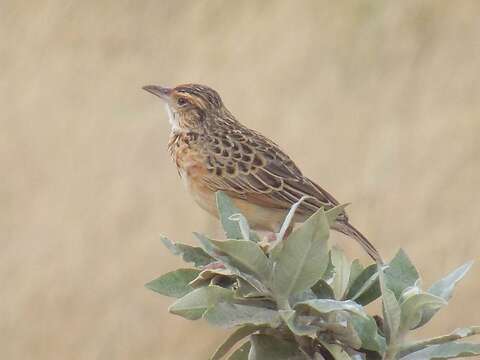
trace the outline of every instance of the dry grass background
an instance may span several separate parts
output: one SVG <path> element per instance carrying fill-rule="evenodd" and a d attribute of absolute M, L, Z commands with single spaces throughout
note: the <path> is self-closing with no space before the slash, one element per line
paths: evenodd
<path fill-rule="evenodd" d="M 1 111 L 0 154 L 2 176 L 0 180 L 0 358 L 5 359 L 204 359 L 225 334 L 200 322 L 191 323 L 167 314 L 169 300 L 144 289 L 143 283 L 180 264 L 159 243 L 160 232 L 180 241 L 191 241 L 191 231 L 218 232 L 216 223 L 195 206 L 183 190 L 165 149 L 169 130 L 161 102 L 139 89 L 143 84 L 154 83 L 170 85 L 190 81 L 208 84 L 219 90 L 228 106 L 244 123 L 269 135 L 285 148 L 304 171 L 344 201 L 351 201 L 350 216 L 389 259 L 399 246 L 405 248 L 424 275 L 425 284 L 480 253 L 480 104 L 480 3 L 476 1 L 257 1 L 236 2 L 212 1 L 4 1 L 0 2 L 0 107 Z M 464 324 L 479 323 L 480 267 L 478 263 L 457 291 L 449 311 L 442 311 L 423 335 L 439 334 Z M 351 254 L 361 255 L 356 245 L 343 238 L 335 237 Z"/>

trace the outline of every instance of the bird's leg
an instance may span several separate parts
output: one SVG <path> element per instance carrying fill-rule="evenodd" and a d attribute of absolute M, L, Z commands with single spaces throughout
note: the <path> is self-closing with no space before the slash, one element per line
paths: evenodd
<path fill-rule="evenodd" d="M 277 239 L 277 233 L 273 232 L 267 232 L 265 236 L 265 240 L 269 243 L 275 242 Z"/>
<path fill-rule="evenodd" d="M 270 231 L 264 233 L 264 241 L 268 243 L 273 243 L 277 241 L 281 241 L 289 236 L 293 230 L 293 226 L 291 224 L 286 230 L 282 237 L 282 239 L 280 239 L 281 234 L 276 232 Z"/>
<path fill-rule="evenodd" d="M 293 229 L 293 226 L 289 226 L 284 233 L 283 236 L 279 233 L 273 232 L 266 232 L 264 238 L 264 240 L 259 243 L 260 247 L 266 252 L 270 252 L 271 250 L 277 246 L 287 238 L 291 233 Z"/>
<path fill-rule="evenodd" d="M 277 233 L 270 231 L 260 231 L 261 233 L 261 240 L 258 244 L 262 250 L 266 253 L 270 252 L 269 251 L 277 241 Z"/>

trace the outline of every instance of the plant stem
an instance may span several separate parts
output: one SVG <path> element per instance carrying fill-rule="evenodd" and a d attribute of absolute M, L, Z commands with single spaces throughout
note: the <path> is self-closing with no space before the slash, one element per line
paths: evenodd
<path fill-rule="evenodd" d="M 383 359 L 384 360 L 395 360 L 397 352 L 397 346 L 394 344 L 390 344 L 388 347 Z"/>
<path fill-rule="evenodd" d="M 476 335 L 480 335 L 480 326 L 471 326 L 473 327 L 457 329 L 450 334 L 436 337 L 421 341 L 408 344 L 402 347 L 399 352 L 400 357 L 404 356 L 413 352 L 421 350 L 429 346 L 457 340 L 467 337 Z"/>
<path fill-rule="evenodd" d="M 279 297 L 277 299 L 277 305 L 279 310 L 292 310 L 292 309 L 287 298 Z"/>

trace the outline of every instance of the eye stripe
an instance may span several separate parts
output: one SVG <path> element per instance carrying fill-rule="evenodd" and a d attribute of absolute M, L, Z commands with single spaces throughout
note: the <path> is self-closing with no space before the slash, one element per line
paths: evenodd
<path fill-rule="evenodd" d="M 189 84 L 187 85 L 181 85 L 175 88 L 177 92 L 191 95 L 201 99 L 207 104 L 217 107 L 221 106 L 222 102 L 220 97 L 218 93 L 214 90 L 206 86 L 195 84 Z"/>

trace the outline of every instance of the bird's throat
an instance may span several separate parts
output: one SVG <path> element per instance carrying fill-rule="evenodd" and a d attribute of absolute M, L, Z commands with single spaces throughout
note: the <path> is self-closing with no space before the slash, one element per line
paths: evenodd
<path fill-rule="evenodd" d="M 165 104 L 165 106 L 172 132 L 176 133 L 180 131 L 180 127 L 179 124 L 178 119 L 174 112 L 173 112 L 168 104 Z"/>

